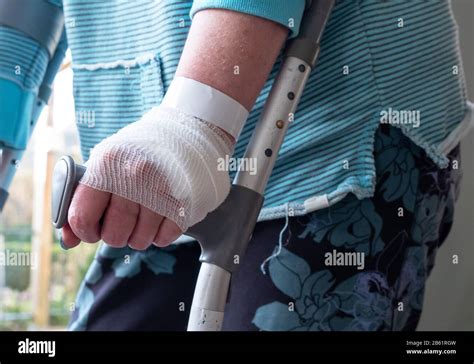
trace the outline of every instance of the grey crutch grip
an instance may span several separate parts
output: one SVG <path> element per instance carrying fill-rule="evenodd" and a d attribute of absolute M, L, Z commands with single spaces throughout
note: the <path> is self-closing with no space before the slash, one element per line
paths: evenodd
<path fill-rule="evenodd" d="M 53 173 L 52 198 L 52 221 L 54 226 L 58 229 L 62 228 L 67 223 L 68 211 L 72 198 L 74 192 L 80 179 L 86 171 L 86 167 L 75 163 L 71 156 L 63 156 L 56 164 Z"/>
<path fill-rule="evenodd" d="M 229 194 L 221 205 L 216 209 L 208 214 L 205 219 L 189 228 L 185 234 L 194 238 L 198 241 L 201 246 L 201 251 L 200 261 L 219 266 L 232 274 L 237 269 L 244 254 L 256 224 L 258 216 L 262 207 L 264 199 L 260 193 L 240 185 L 232 184 Z"/>

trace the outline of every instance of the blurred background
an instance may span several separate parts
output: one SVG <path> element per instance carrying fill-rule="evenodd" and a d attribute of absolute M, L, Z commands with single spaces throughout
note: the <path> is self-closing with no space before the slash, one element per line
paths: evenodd
<path fill-rule="evenodd" d="M 30 329 L 49 330 L 64 329 L 74 304 L 74 298 L 82 278 L 94 256 L 96 245 L 83 244 L 65 253 L 59 246 L 57 233 L 51 226 L 49 205 L 48 174 L 57 159 L 64 154 L 71 154 L 77 161 L 81 160 L 75 122 L 70 54 L 68 54 L 62 68 L 55 79 L 54 92 L 49 105 L 42 114 L 11 188 L 9 200 L 0 218 L 0 252 L 28 253 L 34 261 L 29 265 L 16 265 L 0 264 L 0 330 L 23 330 Z M 474 243 L 474 132 L 462 142 L 462 167 L 464 176 L 461 193 L 455 214 L 455 223 L 448 239 L 439 251 L 435 267 L 428 281 L 422 318 L 418 330 L 474 330 Z M 470 99 L 474 100 L 474 45 L 472 39 L 474 35 L 474 0 L 452 0 L 453 8 L 460 30 L 460 37 L 464 67 Z M 453 255 L 458 255 L 458 264 L 453 264 Z"/>
<path fill-rule="evenodd" d="M 424 302 L 424 309 L 418 330 L 474 330 L 474 185 L 474 134 L 472 130 L 461 144 L 461 163 L 463 171 L 463 178 L 460 195 L 456 207 L 454 223 L 452 230 L 438 253 L 434 269 L 428 281 Z M 460 41 L 469 99 L 474 101 L 474 0 L 452 0 L 452 7 L 459 27 Z M 458 264 L 453 264 L 453 254 L 460 258 Z"/>
<path fill-rule="evenodd" d="M 96 244 L 84 244 L 66 253 L 60 248 L 58 232 L 52 227 L 50 218 L 48 181 L 46 172 L 50 171 L 56 160 L 64 154 L 72 155 L 76 161 L 81 161 L 73 98 L 72 71 L 70 65 L 70 53 L 68 52 L 61 68 L 55 79 L 53 94 L 48 105 L 42 113 L 10 189 L 10 197 L 0 218 L 0 252 L 7 261 L 10 253 L 16 253 L 16 257 L 29 256 L 32 264 L 0 264 L 0 330 L 23 330 L 32 329 L 46 330 L 65 329 L 74 303 L 76 292 L 85 273 L 94 256 Z"/>

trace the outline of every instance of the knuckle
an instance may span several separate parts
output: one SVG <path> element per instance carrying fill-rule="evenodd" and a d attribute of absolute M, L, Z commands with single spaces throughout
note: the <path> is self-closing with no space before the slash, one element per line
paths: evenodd
<path fill-rule="evenodd" d="M 78 214 L 71 214 L 71 212 L 68 216 L 68 221 L 70 226 L 77 232 L 83 232 L 86 228 L 86 223 L 83 216 L 82 216 Z"/>
<path fill-rule="evenodd" d="M 101 239 L 108 245 L 112 247 L 119 248 L 125 247 L 127 244 L 127 240 L 115 233 L 106 231 L 102 234 Z"/>
<path fill-rule="evenodd" d="M 170 229 L 161 229 L 156 239 L 158 243 L 163 244 L 169 244 L 175 240 L 176 236 L 176 234 Z"/>
<path fill-rule="evenodd" d="M 131 161 L 127 159 L 127 160 L 122 161 L 120 167 L 126 177 L 132 180 L 137 181 L 141 181 L 145 180 L 151 176 L 156 166 L 151 162 L 149 160 L 143 159 L 139 161 Z"/>
<path fill-rule="evenodd" d="M 136 237 L 132 237 L 129 242 L 128 245 L 132 248 L 136 250 L 146 250 L 151 244 L 152 243 L 147 240 L 148 239 Z"/>
<path fill-rule="evenodd" d="M 109 147 L 103 149 L 100 154 L 101 159 L 108 162 L 113 161 L 115 161 L 119 156 L 120 155 L 119 150 L 117 147 Z"/>
<path fill-rule="evenodd" d="M 118 227 L 126 225 L 129 225 L 131 221 L 136 219 L 138 214 L 135 210 L 133 204 L 122 203 L 118 203 L 110 207 L 107 212 L 107 221 L 114 226 Z"/>
<path fill-rule="evenodd" d="M 96 154 L 98 162 L 101 167 L 105 167 L 119 169 L 125 178 L 136 179 L 140 179 L 149 175 L 156 167 L 153 162 L 145 158 L 141 158 L 138 160 L 130 157 L 130 154 L 124 149 L 122 147 L 111 144 L 107 144 L 100 149 L 98 149 Z"/>
<path fill-rule="evenodd" d="M 120 223 L 120 222 L 124 217 L 127 213 L 127 209 L 124 208 L 122 204 L 117 203 L 107 209 L 107 221 L 110 221 L 113 225 Z"/>
<path fill-rule="evenodd" d="M 98 238 L 95 238 L 92 229 L 93 228 L 91 223 L 84 214 L 77 213 L 73 213 L 68 216 L 68 221 L 71 228 L 76 235 L 84 241 L 88 242 L 93 243 L 97 242 Z"/>
<path fill-rule="evenodd" d="M 142 160 L 141 162 L 134 165 L 133 166 L 130 171 L 132 175 L 137 177 L 141 177 L 150 173 L 150 172 L 154 167 L 153 163 L 148 160 Z"/>

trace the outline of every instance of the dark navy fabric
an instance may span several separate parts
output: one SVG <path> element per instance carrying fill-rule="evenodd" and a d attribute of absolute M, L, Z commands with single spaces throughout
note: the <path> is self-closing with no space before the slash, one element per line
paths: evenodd
<path fill-rule="evenodd" d="M 351 194 L 332 207 L 298 217 L 290 217 L 279 249 L 279 236 L 287 221 L 280 219 L 258 223 L 241 266 L 232 279 L 230 298 L 224 323 L 224 330 L 301 330 L 340 331 L 415 330 L 420 317 L 426 280 L 433 266 L 438 248 L 443 243 L 452 225 L 455 201 L 458 195 L 461 172 L 458 146 L 448 154 L 450 161 L 448 169 L 439 169 L 425 153 L 396 128 L 381 125 L 376 134 L 374 155 L 377 173 L 375 197 L 359 200 Z M 164 249 L 153 247 L 143 252 L 111 248 L 105 245 L 101 247 L 81 287 L 70 325 L 71 330 L 185 330 L 199 266 L 200 247 L 195 243 L 174 246 Z M 365 258 L 363 270 L 353 266 L 327 266 L 325 254 L 335 250 L 342 253 L 363 253 Z M 261 269 L 262 263 L 272 254 L 276 255 L 265 264 L 265 275 Z"/>

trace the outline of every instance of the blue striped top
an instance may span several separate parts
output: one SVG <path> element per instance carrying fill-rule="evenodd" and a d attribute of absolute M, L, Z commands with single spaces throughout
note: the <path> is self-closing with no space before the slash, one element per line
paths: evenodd
<path fill-rule="evenodd" d="M 373 140 L 383 109 L 419 111 L 420 125 L 396 124 L 441 167 L 447 167 L 446 154 L 468 127 L 468 110 L 455 23 L 448 1 L 433 2 L 428 8 L 424 2 L 338 1 L 324 33 L 319 64 L 310 77 L 265 193 L 265 201 L 260 220 L 283 217 L 289 208 L 296 216 L 338 201 L 350 192 L 361 198 L 372 196 L 374 190 L 375 174 L 373 155 Z M 287 19 L 294 19 L 291 36 L 297 35 L 304 1 L 288 1 L 276 12 L 269 1 L 262 2 L 262 8 L 247 5 L 251 2 L 234 0 L 169 1 L 115 2 L 112 7 L 108 2 L 65 0 L 65 10 L 68 39 L 73 54 L 76 111 L 94 112 L 94 128 L 87 123 L 78 123 L 84 158 L 95 144 L 127 124 L 133 122 L 154 105 L 159 104 L 174 75 L 191 22 L 190 15 L 205 8 L 223 8 L 245 12 L 276 21 L 286 26 L 290 25 Z M 253 109 L 237 144 L 234 157 L 242 156 L 280 64 L 278 59 Z M 118 66 L 116 60 L 129 61 Z"/>
<path fill-rule="evenodd" d="M 265 193 L 265 204 L 258 220 L 280 218 L 289 212 L 300 215 L 336 202 L 350 192 L 361 198 L 372 196 L 375 182 L 375 171 L 373 154 L 374 134 L 385 111 L 409 111 L 419 115 L 419 124 L 396 124 L 413 142 L 422 147 L 440 168 L 448 165 L 447 153 L 467 131 L 472 122 L 472 105 L 467 101 L 456 26 L 448 0 L 432 2 L 428 7 L 424 1 L 337 1 L 323 37 L 318 67 L 311 74 L 293 122 L 290 127 Z M 193 1 L 122 1 L 64 0 L 68 41 L 73 55 L 75 107 L 77 115 L 89 115 L 86 123 L 81 117 L 77 120 L 83 156 L 86 160 L 93 146 L 122 127 L 137 120 L 153 106 L 159 104 L 174 75 L 191 23 L 190 15 L 207 8 L 222 8 L 244 12 L 276 21 L 290 28 L 290 37 L 297 34 L 305 1 L 262 1 L 260 7 L 243 0 L 207 0 Z M 261 92 L 238 141 L 234 157 L 242 156 L 281 62 L 279 58 Z"/>

